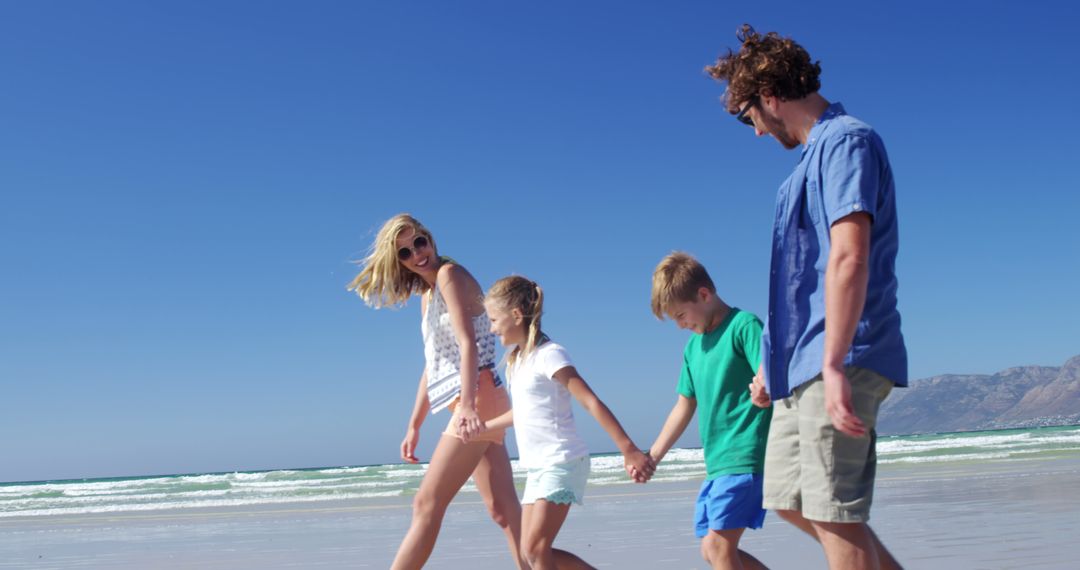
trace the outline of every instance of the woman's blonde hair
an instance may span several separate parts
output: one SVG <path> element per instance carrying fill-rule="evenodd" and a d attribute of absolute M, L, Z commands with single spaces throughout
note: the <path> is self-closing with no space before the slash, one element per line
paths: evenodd
<path fill-rule="evenodd" d="M 424 236 L 429 242 L 430 246 L 437 255 L 436 244 L 430 232 L 417 220 L 407 213 L 401 213 L 387 220 L 379 230 L 367 256 L 360 262 L 361 270 L 346 288 L 357 293 L 370 307 L 379 308 L 403 304 L 415 293 L 423 294 L 431 288 L 417 273 L 404 268 L 398 257 L 397 237 L 407 230 L 413 230 L 417 236 Z"/>
<path fill-rule="evenodd" d="M 543 311 L 543 290 L 538 284 L 524 277 L 518 276 L 510 276 L 498 280 L 489 290 L 486 296 L 485 301 L 499 308 L 509 311 L 516 308 L 521 312 L 527 332 L 525 344 L 516 347 L 507 357 L 507 362 L 511 366 L 520 359 L 526 357 L 541 341 L 542 336 L 541 327 L 541 319 Z"/>

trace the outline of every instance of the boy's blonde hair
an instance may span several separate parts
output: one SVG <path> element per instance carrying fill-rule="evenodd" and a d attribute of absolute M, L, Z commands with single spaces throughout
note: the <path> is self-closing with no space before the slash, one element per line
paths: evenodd
<path fill-rule="evenodd" d="M 437 255 L 436 243 L 431 234 L 420 222 L 407 213 L 401 213 L 386 221 L 378 232 L 367 256 L 360 262 L 361 270 L 349 284 L 347 289 L 355 292 L 370 306 L 377 308 L 404 304 L 413 293 L 424 294 L 430 287 L 419 275 L 403 267 L 398 258 L 397 238 L 405 231 L 411 229 L 418 236 L 424 236 L 429 242 L 430 246 Z"/>
<path fill-rule="evenodd" d="M 518 276 L 509 276 L 498 280 L 489 290 L 485 298 L 486 302 L 507 311 L 517 309 L 522 313 L 523 323 L 527 329 L 526 342 L 522 345 L 517 346 L 507 357 L 507 362 L 511 367 L 519 359 L 528 355 L 539 343 L 542 335 L 541 328 L 541 319 L 543 311 L 543 290 L 538 284 L 524 277 Z"/>
<path fill-rule="evenodd" d="M 663 258 L 654 271 L 652 283 L 651 303 L 653 314 L 662 321 L 674 303 L 695 301 L 700 288 L 704 287 L 715 294 L 715 286 L 704 266 L 692 256 L 684 252 L 675 251 Z"/>

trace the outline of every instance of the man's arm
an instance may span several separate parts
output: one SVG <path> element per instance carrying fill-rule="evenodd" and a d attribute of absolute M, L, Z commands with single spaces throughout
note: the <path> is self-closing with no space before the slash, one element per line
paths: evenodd
<path fill-rule="evenodd" d="M 844 360 L 851 347 L 857 325 L 865 304 L 869 274 L 868 264 L 870 251 L 871 217 L 865 213 L 854 213 L 838 220 L 830 228 L 831 248 L 825 275 L 825 333 L 822 375 L 824 384 L 826 409 L 836 429 L 853 437 L 860 437 L 866 434 L 865 424 L 853 413 L 850 384 L 844 372 Z"/>

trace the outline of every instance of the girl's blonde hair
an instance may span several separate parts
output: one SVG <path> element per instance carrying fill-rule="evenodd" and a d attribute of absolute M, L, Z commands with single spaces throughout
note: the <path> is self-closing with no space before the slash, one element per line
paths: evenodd
<path fill-rule="evenodd" d="M 397 238 L 405 231 L 411 229 L 418 236 L 424 236 L 429 242 L 430 246 L 437 255 L 436 244 L 430 232 L 417 220 L 407 213 L 401 213 L 386 221 L 378 232 L 367 256 L 360 262 L 361 270 L 346 288 L 357 293 L 370 307 L 379 308 L 403 304 L 414 294 L 423 294 L 431 287 L 417 274 L 403 267 L 398 258 Z"/>
<path fill-rule="evenodd" d="M 520 359 L 526 357 L 541 341 L 542 336 L 541 327 L 541 320 L 543 309 L 543 290 L 538 284 L 524 277 L 518 276 L 510 276 L 498 280 L 489 290 L 486 296 L 485 301 L 499 308 L 509 311 L 516 308 L 521 312 L 527 332 L 525 344 L 516 347 L 507 357 L 508 364 L 512 366 Z"/>

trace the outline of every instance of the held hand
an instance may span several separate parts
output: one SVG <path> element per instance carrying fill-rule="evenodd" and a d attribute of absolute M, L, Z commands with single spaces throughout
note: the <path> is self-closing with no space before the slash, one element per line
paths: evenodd
<path fill-rule="evenodd" d="M 853 437 L 861 437 L 866 435 L 866 428 L 862 421 L 856 416 L 852 407 L 850 383 L 842 369 L 826 369 L 822 371 L 825 395 L 825 406 L 835 428 L 839 431 Z"/>
<path fill-rule="evenodd" d="M 479 417 L 475 409 L 460 404 L 455 411 L 456 418 L 455 423 L 458 435 L 467 442 L 480 433 L 484 427 L 484 423 Z"/>
<path fill-rule="evenodd" d="M 481 421 L 480 429 L 474 434 L 470 434 L 464 431 L 459 424 L 458 433 L 464 443 L 468 443 L 472 441 L 475 437 L 488 430 L 486 423 L 487 422 Z"/>
<path fill-rule="evenodd" d="M 415 455 L 415 451 L 417 447 L 419 438 L 419 431 L 412 428 L 409 428 L 405 437 L 401 445 L 401 457 L 405 462 L 413 464 L 419 463 L 419 459 Z"/>
<path fill-rule="evenodd" d="M 768 408 L 771 404 L 771 399 L 765 387 L 763 374 L 760 370 L 753 378 L 749 388 L 751 395 L 751 400 L 754 405 L 761 408 Z"/>
<path fill-rule="evenodd" d="M 656 469 L 656 465 L 652 457 L 636 449 L 624 454 L 624 466 L 628 475 L 637 483 L 645 483 L 652 477 Z"/>

